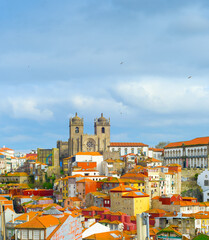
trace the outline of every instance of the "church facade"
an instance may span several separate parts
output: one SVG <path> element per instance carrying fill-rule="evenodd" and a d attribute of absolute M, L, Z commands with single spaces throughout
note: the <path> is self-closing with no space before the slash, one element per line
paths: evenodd
<path fill-rule="evenodd" d="M 75 155 L 78 152 L 98 152 L 103 153 L 107 151 L 108 147 L 110 144 L 110 119 L 108 119 L 104 118 L 102 113 L 100 118 L 94 120 L 94 135 L 84 134 L 83 130 L 84 126 L 83 118 L 78 117 L 76 112 L 75 117 L 71 118 L 69 127 L 70 129 L 70 137 L 68 142 L 69 156 Z"/>
<path fill-rule="evenodd" d="M 91 134 L 85 134 L 84 131 L 84 122 L 83 118 L 80 118 L 76 113 L 74 117 L 70 118 L 69 125 L 69 138 L 68 142 L 58 141 L 57 144 L 58 149 L 59 147 L 60 153 L 60 159 L 61 159 L 74 155 L 79 152 L 99 152 L 103 154 L 104 153 L 108 151 L 108 147 L 110 144 L 110 119 L 106 119 L 101 113 L 101 117 L 95 119 L 94 122 L 94 134 L 90 135 Z"/>

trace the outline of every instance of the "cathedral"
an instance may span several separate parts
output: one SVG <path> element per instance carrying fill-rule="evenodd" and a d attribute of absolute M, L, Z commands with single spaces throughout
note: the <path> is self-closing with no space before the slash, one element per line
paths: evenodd
<path fill-rule="evenodd" d="M 84 134 L 83 130 L 84 128 L 84 123 L 83 118 L 80 118 L 76 113 L 74 117 L 70 118 L 69 127 L 69 138 L 68 142 L 64 142 L 60 141 L 57 142 L 57 147 L 59 148 L 60 152 L 60 159 L 70 156 L 74 155 L 78 152 L 99 152 L 103 154 L 103 153 L 108 151 L 108 147 L 110 144 L 110 119 L 106 119 L 101 113 L 101 117 L 95 119 L 94 122 L 94 135 Z"/>

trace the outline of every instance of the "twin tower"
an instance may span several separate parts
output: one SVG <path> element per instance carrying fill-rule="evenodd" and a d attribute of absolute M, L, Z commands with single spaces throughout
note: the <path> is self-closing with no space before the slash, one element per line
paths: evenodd
<path fill-rule="evenodd" d="M 68 145 L 69 156 L 71 156 L 77 153 L 78 152 L 99 152 L 103 153 L 107 151 L 108 151 L 108 147 L 110 144 L 110 119 L 108 119 L 104 118 L 102 113 L 100 118 L 94 120 L 94 135 L 85 134 L 83 133 L 84 123 L 83 118 L 78 117 L 76 112 L 75 117 L 71 118 L 70 119 L 70 127 L 69 125 L 70 131 Z"/>

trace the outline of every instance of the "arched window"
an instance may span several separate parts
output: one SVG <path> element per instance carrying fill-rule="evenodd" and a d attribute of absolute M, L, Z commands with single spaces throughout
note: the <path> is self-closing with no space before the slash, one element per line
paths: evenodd
<path fill-rule="evenodd" d="M 76 127 L 75 129 L 75 133 L 79 133 L 79 127 Z"/>
<path fill-rule="evenodd" d="M 103 126 L 101 130 L 102 130 L 102 133 L 105 133 L 105 128 Z"/>

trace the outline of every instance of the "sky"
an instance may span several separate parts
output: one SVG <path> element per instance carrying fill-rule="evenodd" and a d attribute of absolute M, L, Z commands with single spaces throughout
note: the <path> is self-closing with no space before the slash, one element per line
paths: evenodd
<path fill-rule="evenodd" d="M 30 151 L 31 149 L 56 147 L 56 140 L 66 141 L 69 137 L 69 119 L 77 112 L 79 116 L 84 118 L 84 129 L 85 133 L 93 134 L 93 127 L 94 119 L 102 114 L 111 120 L 111 142 L 141 142 L 154 146 L 161 141 L 175 141 L 188 140 L 196 137 L 209 136 L 209 27 L 209 2 L 205 0 L 177 0 L 173 1 L 161 0 L 52 0 L 22 0 L 16 1 L 0 0 L 0 79 L 1 87 L 0 116 L 0 128 L 1 144 L 19 151 Z"/>

